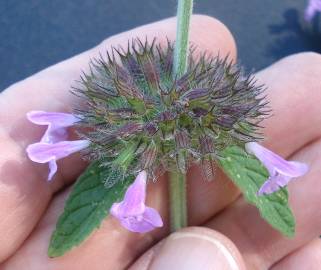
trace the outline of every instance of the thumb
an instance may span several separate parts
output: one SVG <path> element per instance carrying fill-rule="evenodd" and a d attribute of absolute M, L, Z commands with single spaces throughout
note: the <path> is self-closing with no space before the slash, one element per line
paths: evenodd
<path fill-rule="evenodd" d="M 130 269 L 134 270 L 138 269 L 143 270 L 167 270 L 171 269 L 190 270 L 210 270 L 214 269 L 227 270 L 244 270 L 246 269 L 240 253 L 232 242 L 225 236 L 215 231 L 206 228 L 196 227 L 189 227 L 172 234 L 160 243 L 144 254 Z"/>

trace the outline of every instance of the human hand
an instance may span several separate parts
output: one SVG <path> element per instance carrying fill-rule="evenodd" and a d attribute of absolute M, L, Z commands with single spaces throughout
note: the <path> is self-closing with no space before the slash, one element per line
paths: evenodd
<path fill-rule="evenodd" d="M 307 162 L 310 166 L 310 173 L 289 185 L 290 202 L 297 220 L 297 230 L 295 238 L 287 239 L 274 230 L 260 218 L 257 210 L 246 203 L 234 185 L 218 169 L 216 179 L 211 182 L 205 182 L 198 167 L 194 166 L 188 174 L 189 224 L 200 227 L 187 228 L 168 236 L 168 226 L 144 235 L 131 233 L 122 228 L 116 220 L 110 217 L 83 243 L 62 257 L 51 259 L 47 257 L 47 247 L 58 216 L 62 211 L 65 199 L 70 190 L 68 186 L 72 184 L 86 165 L 76 154 L 60 161 L 58 173 L 50 183 L 46 181 L 48 170 L 47 166 L 34 163 L 27 158 L 25 149 L 28 144 L 38 141 L 44 130 L 29 123 L 25 116 L 26 112 L 33 110 L 58 111 L 70 112 L 77 99 L 69 91 L 71 85 L 79 78 L 81 70 L 87 70 L 90 57 L 96 57 L 111 46 L 126 45 L 128 39 L 138 37 L 151 39 L 156 36 L 159 42 L 166 42 L 166 37 L 173 40 L 175 36 L 175 19 L 170 19 L 137 28 L 110 38 L 95 48 L 40 72 L 29 78 L 10 87 L 0 95 L 0 244 L 0 270 L 27 270 L 114 269 L 205 269 L 321 269 L 321 241 L 317 238 L 321 230 L 321 210 L 319 206 L 321 191 L 317 185 L 321 171 L 321 106 L 321 83 L 318 76 L 321 72 L 321 55 L 307 53 L 291 56 L 256 74 L 257 78 L 268 87 L 267 93 L 274 116 L 264 121 L 266 141 L 264 145 L 287 158 Z M 235 43 L 228 30 L 220 22 L 205 16 L 193 16 L 191 28 L 191 42 L 199 48 L 196 52 L 206 51 L 215 56 L 219 52 L 222 57 L 228 54 L 232 60 L 236 58 Z M 149 185 L 147 205 L 158 209 L 167 225 L 167 192 L 166 181 L 162 180 Z"/>

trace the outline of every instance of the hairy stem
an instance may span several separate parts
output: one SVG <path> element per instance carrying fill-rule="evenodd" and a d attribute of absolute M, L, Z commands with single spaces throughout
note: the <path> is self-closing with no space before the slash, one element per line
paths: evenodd
<path fill-rule="evenodd" d="M 170 172 L 170 204 L 171 226 L 171 231 L 175 231 L 183 227 L 187 227 L 187 215 L 186 192 L 186 182 L 185 175 L 177 171 L 172 171 L 174 172 Z"/>
<path fill-rule="evenodd" d="M 188 51 L 189 35 L 190 18 L 192 13 L 193 4 L 193 0 L 178 0 L 177 19 L 177 28 L 175 45 L 174 58 L 173 69 L 174 67 L 174 76 L 178 76 L 178 77 L 182 75 L 186 72 L 187 66 Z"/>
<path fill-rule="evenodd" d="M 189 34 L 190 20 L 192 12 L 193 4 L 193 0 L 178 0 L 177 17 L 177 26 L 176 39 L 174 51 L 174 55 L 173 70 L 174 77 L 179 77 L 183 75 L 187 70 L 187 66 L 189 38 Z M 187 226 L 187 211 L 186 188 L 186 182 L 185 175 L 179 172 L 178 168 L 177 170 L 170 173 L 170 182 L 169 187 L 170 201 L 171 223 L 171 230 L 174 231 Z"/>

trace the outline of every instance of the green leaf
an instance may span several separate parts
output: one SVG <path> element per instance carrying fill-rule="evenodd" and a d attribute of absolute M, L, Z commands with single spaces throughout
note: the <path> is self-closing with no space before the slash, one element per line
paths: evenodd
<path fill-rule="evenodd" d="M 65 204 L 64 212 L 62 214 L 59 218 L 48 249 L 48 253 L 49 257 L 54 257 L 61 256 L 66 252 L 86 239 L 94 229 L 98 228 L 103 220 L 109 213 L 110 208 L 114 202 L 122 199 L 127 188 L 135 177 L 128 177 L 122 181 L 117 181 L 118 174 L 107 167 L 100 167 L 98 162 L 93 162 L 79 178 Z M 108 188 L 104 185 L 106 181 L 115 183 L 114 185 Z"/>
<path fill-rule="evenodd" d="M 235 184 L 240 188 L 248 202 L 256 206 L 260 212 L 261 216 L 272 226 L 283 234 L 289 237 L 294 236 L 295 230 L 295 221 L 291 210 L 288 205 L 288 195 L 287 190 L 283 188 L 272 194 L 262 196 L 258 196 L 257 193 L 262 184 L 266 181 L 269 175 L 267 171 L 260 162 L 255 157 L 248 154 L 241 148 L 237 146 L 231 146 L 233 147 L 228 147 L 220 153 L 219 164 Z"/>

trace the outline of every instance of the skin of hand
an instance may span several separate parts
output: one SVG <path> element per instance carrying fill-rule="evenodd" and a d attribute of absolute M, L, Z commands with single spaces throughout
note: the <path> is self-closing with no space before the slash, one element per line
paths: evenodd
<path fill-rule="evenodd" d="M 93 49 L 48 68 L 10 87 L 0 94 L 0 270 L 71 270 L 129 269 L 133 270 L 160 269 L 270 269 L 274 270 L 291 269 L 321 269 L 321 242 L 318 237 L 321 231 L 321 210 L 320 206 L 321 190 L 318 184 L 321 172 L 321 80 L 321 56 L 314 53 L 302 53 L 288 57 L 257 73 L 258 84 L 263 83 L 268 87 L 266 92 L 274 116 L 264 121 L 265 146 L 289 159 L 305 162 L 311 167 L 309 173 L 289 185 L 290 203 L 297 221 L 296 236 L 292 239 L 287 239 L 274 230 L 262 219 L 254 207 L 246 203 L 235 186 L 218 169 L 215 181 L 207 182 L 201 177 L 200 169 L 195 165 L 189 172 L 188 207 L 190 227 L 169 235 L 168 226 L 144 235 L 131 233 L 122 228 L 116 220 L 110 217 L 82 244 L 61 257 L 52 259 L 47 257 L 48 243 L 58 217 L 62 210 L 71 185 L 86 165 L 77 154 L 71 156 L 58 162 L 58 173 L 50 183 L 46 181 L 48 169 L 47 164 L 42 165 L 31 162 L 26 156 L 25 149 L 28 144 L 38 141 L 46 128 L 29 123 L 24 115 L 31 110 L 70 112 L 78 100 L 70 92 L 70 87 L 79 77 L 82 70 L 88 70 L 88 63 L 90 59 L 119 44 L 126 46 L 128 40 L 136 37 L 152 39 L 156 36 L 159 42 L 166 43 L 166 36 L 172 41 L 175 37 L 175 19 L 171 18 L 144 26 L 109 38 Z M 236 60 L 236 47 L 233 37 L 224 25 L 211 17 L 194 14 L 191 24 L 191 43 L 197 46 L 195 57 L 203 50 L 214 56 L 218 54 Z M 168 225 L 167 194 L 166 175 L 156 183 L 148 185 L 148 205 L 159 210 Z"/>

